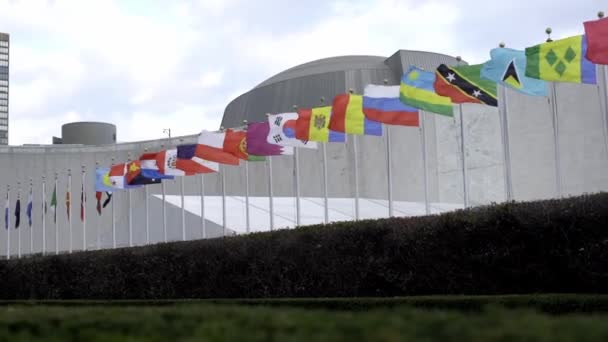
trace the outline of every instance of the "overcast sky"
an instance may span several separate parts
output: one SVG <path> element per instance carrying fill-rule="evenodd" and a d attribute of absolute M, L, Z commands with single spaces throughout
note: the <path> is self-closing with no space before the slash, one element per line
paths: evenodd
<path fill-rule="evenodd" d="M 322 0 L 292 1 L 266 0 L 204 0 L 182 1 L 123 0 L 0 0 L 0 31 L 11 34 L 9 132 L 11 145 L 30 143 L 50 143 L 52 135 L 61 136 L 61 124 L 74 121 L 106 121 L 117 125 L 119 142 L 162 138 L 162 128 L 171 128 L 173 136 L 199 133 L 203 129 L 214 130 L 218 128 L 226 105 L 237 96 L 284 69 L 319 58 L 351 54 L 388 56 L 400 49 L 423 50 L 461 56 L 470 63 L 482 63 L 488 58 L 490 50 L 503 40 L 509 47 L 521 49 L 545 40 L 544 28 L 552 26 L 554 39 L 583 33 L 582 21 L 596 18 L 597 10 L 607 10 L 605 0 L 377 0 Z"/>

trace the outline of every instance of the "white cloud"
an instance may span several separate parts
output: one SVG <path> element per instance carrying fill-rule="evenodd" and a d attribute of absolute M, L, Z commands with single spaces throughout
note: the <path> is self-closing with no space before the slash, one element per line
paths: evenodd
<path fill-rule="evenodd" d="M 211 71 L 203 73 L 203 74 L 200 78 L 199 82 L 199 86 L 203 88 L 210 88 L 215 87 L 221 84 L 222 80 L 223 80 L 224 72 L 223 70 L 214 70 L 216 71 Z"/>

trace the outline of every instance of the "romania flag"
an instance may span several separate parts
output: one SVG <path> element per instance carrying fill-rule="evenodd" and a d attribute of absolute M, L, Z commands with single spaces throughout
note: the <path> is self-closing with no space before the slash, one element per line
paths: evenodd
<path fill-rule="evenodd" d="M 333 99 L 332 113 L 329 124 L 329 129 L 334 131 L 360 135 L 365 135 L 382 136 L 382 123 L 368 119 L 363 112 L 363 96 L 350 94 L 340 94 Z"/>
<path fill-rule="evenodd" d="M 298 119 L 296 120 L 295 135 L 297 139 L 321 142 L 345 142 L 345 133 L 333 131 L 329 129 L 332 106 L 326 106 L 309 109 L 302 109 L 298 110 Z"/>
<path fill-rule="evenodd" d="M 580 35 L 545 43 L 539 44 L 525 49 L 526 59 L 526 70 L 525 75 L 529 77 L 548 81 L 592 84 L 596 84 L 596 69 L 594 64 L 585 57 L 587 46 L 587 41 L 584 36 Z"/>
<path fill-rule="evenodd" d="M 401 78 L 400 97 L 401 101 L 405 104 L 418 109 L 448 116 L 453 116 L 453 109 L 451 99 L 448 97 L 441 96 L 435 93 L 434 87 L 435 79 L 435 73 L 426 71 L 412 65 Z"/>

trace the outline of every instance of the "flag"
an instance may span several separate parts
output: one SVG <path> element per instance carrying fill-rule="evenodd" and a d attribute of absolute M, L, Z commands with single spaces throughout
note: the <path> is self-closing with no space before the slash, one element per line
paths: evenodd
<path fill-rule="evenodd" d="M 109 174 L 110 172 L 110 168 L 104 167 L 97 167 L 96 170 L 95 186 L 95 190 L 96 192 L 100 192 L 111 191 L 115 189 L 112 185 Z"/>
<path fill-rule="evenodd" d="M 15 229 L 19 228 L 20 222 L 20 213 L 21 215 L 20 208 L 20 200 L 18 197 L 17 199 L 14 213 L 15 217 Z"/>
<path fill-rule="evenodd" d="M 227 132 L 216 132 L 202 131 L 198 137 L 198 144 L 195 152 L 196 156 L 205 160 L 231 165 L 239 165 L 239 157 L 225 150 Z"/>
<path fill-rule="evenodd" d="M 265 157 L 261 156 L 251 155 L 247 153 L 247 134 L 245 130 L 227 129 L 225 132 L 225 138 L 223 147 L 224 151 L 229 153 L 235 156 L 240 159 L 251 161 L 264 161 Z"/>
<path fill-rule="evenodd" d="M 268 122 L 263 122 L 259 123 L 248 123 L 246 145 L 248 154 L 253 154 L 259 156 L 286 155 L 293 155 L 293 147 L 289 146 L 282 146 L 277 144 L 269 143 L 268 138 L 270 130 L 270 126 Z"/>
<path fill-rule="evenodd" d="M 32 213 L 33 205 L 32 200 L 33 202 L 32 194 L 32 190 L 30 187 L 30 190 L 28 198 L 28 202 L 26 206 L 26 214 L 28 218 L 28 224 L 31 229 L 32 226 Z"/>
<path fill-rule="evenodd" d="M 170 175 L 165 175 L 159 172 L 157 168 L 146 168 L 147 165 L 141 165 L 141 161 L 136 160 L 131 162 L 127 163 L 127 167 L 126 180 L 128 185 L 140 185 L 157 184 L 161 182 L 161 179 L 173 179 L 174 177 Z"/>
<path fill-rule="evenodd" d="M 321 142 L 345 142 L 345 133 L 334 131 L 329 129 L 332 106 L 325 106 L 323 107 L 317 107 L 310 109 L 299 109 L 295 127 L 295 136 L 297 139 Z"/>
<path fill-rule="evenodd" d="M 268 122 L 270 127 L 268 136 L 267 137 L 267 143 L 276 144 L 283 146 L 289 146 L 303 148 L 308 148 L 317 149 L 317 143 L 313 141 L 303 140 L 297 139 L 295 134 L 296 122 L 298 118 L 298 113 L 293 112 L 291 113 L 284 113 L 269 115 L 268 118 Z"/>
<path fill-rule="evenodd" d="M 82 183 L 81 188 L 81 195 L 80 212 L 80 216 L 81 222 L 84 222 L 85 216 L 85 207 L 86 197 L 84 193 L 84 186 Z"/>
<path fill-rule="evenodd" d="M 5 229 L 8 230 L 9 228 L 9 207 L 10 207 L 8 191 L 7 194 L 5 205 Z"/>
<path fill-rule="evenodd" d="M 439 95 L 443 96 L 450 97 L 453 103 L 474 103 L 483 104 L 491 106 L 497 106 L 497 89 L 496 82 L 482 79 L 480 75 L 482 64 L 473 65 L 449 66 L 442 64 L 436 70 L 436 75 L 434 85 L 435 92 Z"/>
<path fill-rule="evenodd" d="M 363 112 L 368 119 L 392 125 L 415 126 L 419 126 L 419 116 L 418 109 L 406 105 L 401 102 L 399 97 L 400 87 L 394 86 L 374 85 L 370 84 L 365 87 L 363 99 Z"/>
<path fill-rule="evenodd" d="M 210 173 L 219 171 L 219 163 L 208 161 L 200 158 L 195 155 L 196 149 L 196 144 L 180 145 L 175 149 L 172 149 L 154 153 L 146 153 L 139 157 L 142 167 L 148 169 L 157 169 L 162 175 L 179 176 L 185 176 L 203 173 Z"/>
<path fill-rule="evenodd" d="M 124 189 L 137 188 L 143 185 L 130 185 L 127 180 L 127 174 L 128 170 L 127 167 L 128 163 L 122 163 L 120 164 L 116 164 L 111 166 L 108 173 L 103 175 L 102 182 L 104 186 L 102 187 L 96 187 L 96 191 L 103 190 L 120 189 Z"/>
<path fill-rule="evenodd" d="M 70 221 L 70 202 L 71 204 L 70 197 L 70 191 L 68 187 L 68 190 L 66 192 L 66 197 L 65 201 L 66 205 L 66 209 L 67 217 L 68 221 Z"/>
<path fill-rule="evenodd" d="M 436 76 L 434 72 L 425 71 L 415 66 L 411 66 L 406 73 L 402 76 L 400 90 L 400 98 L 403 103 L 418 109 L 448 116 L 453 116 L 453 109 L 450 97 L 441 96 L 435 93 L 434 86 Z"/>
<path fill-rule="evenodd" d="M 490 51 L 491 59 L 483 64 L 480 73 L 481 77 L 486 79 L 511 88 L 528 95 L 537 96 L 547 96 L 547 82 L 525 76 L 526 64 L 526 56 L 524 51 L 505 48 L 495 48 Z"/>
<path fill-rule="evenodd" d="M 56 217 L 57 219 L 56 210 L 57 205 L 56 188 L 56 184 L 55 186 L 52 195 L 50 205 L 53 211 L 54 217 L 54 221 L 56 224 Z"/>
<path fill-rule="evenodd" d="M 598 20 L 584 22 L 586 44 L 587 46 L 585 57 L 590 61 L 597 64 L 608 64 L 608 18 L 603 18 Z"/>
<path fill-rule="evenodd" d="M 368 119 L 363 112 L 363 96 L 351 94 L 339 94 L 334 98 L 332 106 L 332 113 L 330 118 L 329 129 L 350 134 L 381 136 L 382 134 L 382 123 Z"/>
<path fill-rule="evenodd" d="M 548 81 L 581 83 L 590 84 L 596 84 L 596 69 L 594 64 L 585 57 L 587 46 L 586 39 L 581 35 L 535 45 L 525 49 L 526 59 L 526 71 L 525 75 L 529 77 Z"/>
<path fill-rule="evenodd" d="M 103 203 L 102 208 L 105 208 L 110 202 L 112 198 L 112 192 L 108 192 L 110 191 L 106 192 L 106 196 L 107 196 L 105 201 Z"/>
<path fill-rule="evenodd" d="M 101 216 L 102 212 L 102 206 L 101 202 L 102 196 L 102 192 L 98 191 L 97 190 L 95 194 L 96 200 L 96 209 L 97 211 L 99 216 Z"/>

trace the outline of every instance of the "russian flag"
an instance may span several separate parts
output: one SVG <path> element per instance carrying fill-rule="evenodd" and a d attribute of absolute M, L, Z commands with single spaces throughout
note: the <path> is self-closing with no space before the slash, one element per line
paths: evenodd
<path fill-rule="evenodd" d="M 339 94 L 334 99 L 332 105 L 332 112 L 329 125 L 329 129 L 334 131 L 360 135 L 366 135 L 381 136 L 383 131 L 381 123 L 367 118 L 363 112 L 363 98 L 361 95 L 347 94 Z"/>
<path fill-rule="evenodd" d="M 392 86 L 374 85 L 370 84 L 365 87 L 363 99 L 363 112 L 368 119 L 392 125 L 413 126 L 419 126 L 419 116 L 418 109 L 403 104 L 400 100 L 400 86 Z"/>

